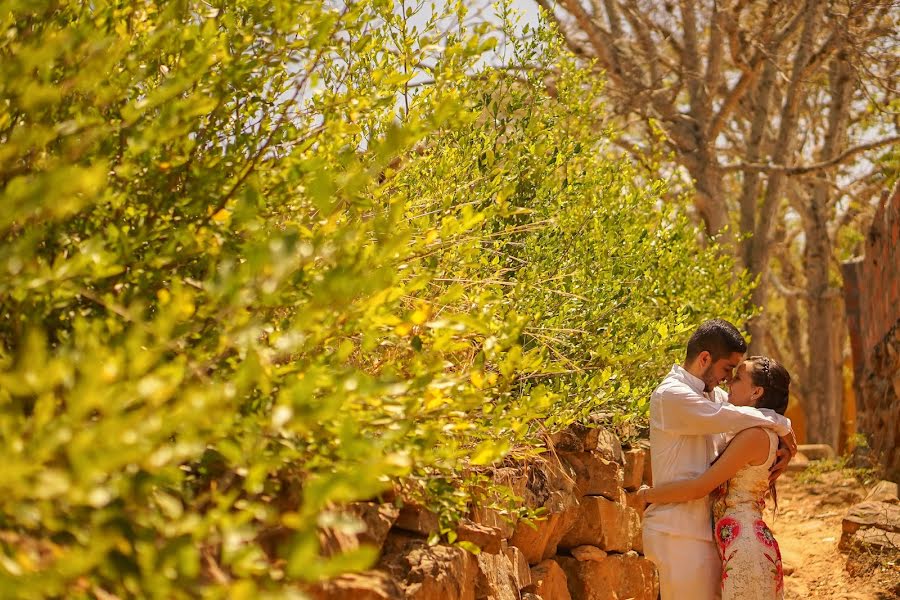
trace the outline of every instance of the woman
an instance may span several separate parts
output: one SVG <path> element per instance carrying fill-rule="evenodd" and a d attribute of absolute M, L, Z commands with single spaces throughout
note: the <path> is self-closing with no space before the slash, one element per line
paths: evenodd
<path fill-rule="evenodd" d="M 777 499 L 774 486 L 769 484 L 769 469 L 774 461 L 779 439 L 771 430 L 756 427 L 740 431 L 705 473 L 695 478 L 639 490 L 638 497 L 644 503 L 671 503 L 695 500 L 713 493 L 714 534 L 722 562 L 722 600 L 779 600 L 783 598 L 783 574 L 780 550 L 771 532 L 762 519 L 766 492 L 770 489 L 777 508 Z M 735 405 L 771 409 L 783 416 L 788 404 L 790 376 L 782 365 L 766 357 L 754 356 L 739 365 L 729 390 L 729 402 Z"/>

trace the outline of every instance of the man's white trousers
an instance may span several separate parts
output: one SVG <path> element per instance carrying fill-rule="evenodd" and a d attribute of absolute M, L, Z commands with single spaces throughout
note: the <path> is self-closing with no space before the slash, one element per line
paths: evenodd
<path fill-rule="evenodd" d="M 660 583 L 661 600 L 717 600 L 721 598 L 721 560 L 714 542 L 685 537 L 644 529 L 643 534 L 643 547 L 645 556 L 657 566 Z"/>

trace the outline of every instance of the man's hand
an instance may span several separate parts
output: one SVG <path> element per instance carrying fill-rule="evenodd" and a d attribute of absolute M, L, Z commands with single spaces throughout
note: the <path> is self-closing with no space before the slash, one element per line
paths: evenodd
<path fill-rule="evenodd" d="M 789 433 L 784 436 L 780 437 L 779 447 L 776 453 L 776 459 L 770 469 L 769 483 L 772 484 L 785 472 L 790 461 L 797 454 L 797 445 L 795 436 L 792 429 Z"/>
<path fill-rule="evenodd" d="M 636 497 L 638 506 L 637 511 L 642 515 L 648 504 L 646 496 L 647 491 L 651 488 L 643 484 L 636 493 Z"/>

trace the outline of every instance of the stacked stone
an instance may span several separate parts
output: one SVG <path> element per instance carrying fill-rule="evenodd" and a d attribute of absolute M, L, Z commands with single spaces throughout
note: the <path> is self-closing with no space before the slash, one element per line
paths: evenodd
<path fill-rule="evenodd" d="M 493 480 L 507 486 L 531 508 L 544 508 L 544 518 L 533 522 L 510 523 L 490 508 L 474 507 L 457 529 L 457 539 L 480 547 L 477 556 L 455 545 L 427 545 L 428 536 L 439 529 L 436 515 L 408 503 L 400 510 L 390 505 L 360 504 L 351 509 L 367 526 L 366 532 L 357 536 L 323 536 L 324 546 L 332 551 L 348 551 L 364 542 L 381 548 L 381 558 L 375 569 L 362 573 L 342 576 L 306 590 L 315 600 L 621 600 L 657 600 L 658 582 L 654 566 L 642 556 L 641 520 L 634 494 L 650 471 L 646 448 L 624 450 L 616 436 L 602 428 L 576 426 L 551 437 L 550 451 L 535 461 L 495 470 Z"/>
<path fill-rule="evenodd" d="M 642 556 L 641 516 L 634 495 L 644 479 L 646 449 L 623 450 L 618 439 L 604 428 L 573 427 L 552 438 L 556 461 L 548 459 L 547 473 L 562 472 L 554 481 L 553 501 L 544 505 L 550 512 L 550 517 L 533 531 L 525 524 L 518 524 L 510 542 L 521 549 L 532 568 L 533 587 L 542 599 L 608 600 L 629 598 L 655 600 L 658 594 L 657 574 L 651 563 Z"/>

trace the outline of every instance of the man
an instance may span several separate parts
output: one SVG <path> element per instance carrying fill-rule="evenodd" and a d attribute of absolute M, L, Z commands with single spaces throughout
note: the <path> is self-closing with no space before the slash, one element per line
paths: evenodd
<path fill-rule="evenodd" d="M 725 445 L 726 436 L 751 427 L 760 426 L 772 429 L 781 437 L 783 446 L 772 470 L 773 479 L 782 473 L 797 449 L 789 420 L 773 411 L 733 406 L 727 403 L 727 393 L 717 386 L 723 382 L 728 383 L 747 350 L 746 342 L 734 325 L 724 320 L 714 319 L 702 323 L 689 339 L 684 365 L 675 365 L 650 398 L 650 447 L 653 483 L 657 485 L 677 480 L 692 478 L 705 471 Z M 678 504 L 650 505 L 644 514 L 643 539 L 645 554 L 658 567 L 662 600 L 711 600 L 720 597 L 721 563 L 712 534 L 710 500 L 706 498 Z"/>

